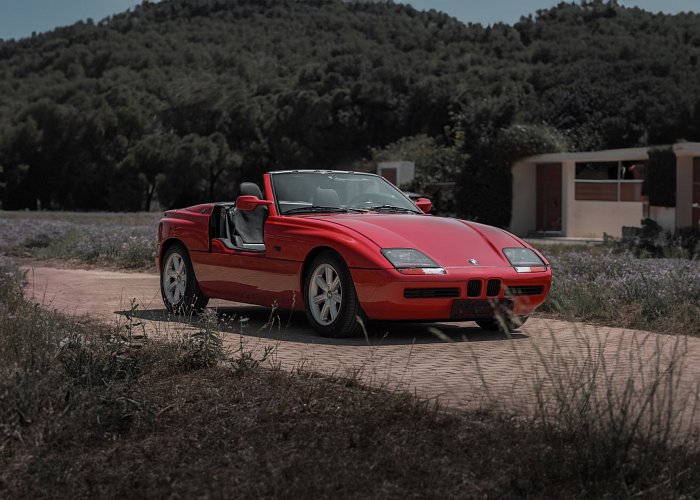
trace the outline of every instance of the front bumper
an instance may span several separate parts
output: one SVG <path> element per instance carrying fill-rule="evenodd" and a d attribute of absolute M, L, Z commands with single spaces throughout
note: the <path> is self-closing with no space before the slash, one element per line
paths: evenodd
<path fill-rule="evenodd" d="M 552 276 L 550 267 L 545 272 L 518 273 L 511 267 L 478 267 L 474 268 L 446 268 L 446 275 L 407 276 L 393 269 L 351 269 L 354 285 L 362 308 L 369 319 L 395 321 L 458 321 L 493 317 L 493 311 L 489 314 L 484 304 L 488 303 L 501 309 L 512 310 L 513 315 L 530 315 L 545 299 L 551 287 Z M 479 295 L 468 294 L 467 286 L 470 281 L 481 280 Z M 519 295 L 510 292 L 516 287 L 530 287 L 539 293 Z M 500 286 L 489 289 L 488 283 L 495 280 L 500 281 Z"/>

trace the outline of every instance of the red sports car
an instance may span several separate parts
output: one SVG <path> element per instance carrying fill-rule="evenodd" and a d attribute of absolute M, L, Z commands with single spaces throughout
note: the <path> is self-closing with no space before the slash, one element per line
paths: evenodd
<path fill-rule="evenodd" d="M 264 175 L 262 191 L 256 184 L 243 182 L 236 202 L 204 204 L 167 211 L 159 226 L 158 266 L 161 274 L 161 289 L 166 308 L 175 313 L 200 310 L 213 298 L 287 309 L 305 310 L 310 324 L 322 336 L 343 337 L 359 333 L 365 320 L 408 321 L 474 321 L 483 328 L 508 330 L 519 326 L 545 299 L 552 281 L 550 265 L 539 252 L 517 237 L 501 229 L 472 222 L 428 215 L 432 204 L 425 197 L 414 202 L 384 178 L 372 174 L 335 171 L 298 171 L 274 171 Z"/>

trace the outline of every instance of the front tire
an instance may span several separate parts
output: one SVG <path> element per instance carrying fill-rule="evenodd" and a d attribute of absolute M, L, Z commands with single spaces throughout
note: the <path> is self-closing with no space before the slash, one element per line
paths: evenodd
<path fill-rule="evenodd" d="M 174 314 L 189 314 L 201 312 L 206 306 L 209 299 L 201 291 L 197 282 L 189 255 L 184 246 L 180 244 L 174 244 L 168 249 L 163 257 L 161 265 L 161 292 L 164 304 L 169 311 Z"/>
<path fill-rule="evenodd" d="M 324 252 L 315 257 L 308 268 L 304 284 L 304 293 L 306 313 L 309 323 L 321 336 L 336 338 L 350 337 L 359 334 L 362 330 L 365 317 L 358 300 L 350 272 L 341 258 L 333 252 Z"/>
<path fill-rule="evenodd" d="M 511 333 L 524 324 L 527 320 L 529 316 L 510 316 L 512 317 L 495 318 L 491 319 L 477 320 L 475 321 L 482 329 L 490 331 L 497 331 L 505 333 Z"/>

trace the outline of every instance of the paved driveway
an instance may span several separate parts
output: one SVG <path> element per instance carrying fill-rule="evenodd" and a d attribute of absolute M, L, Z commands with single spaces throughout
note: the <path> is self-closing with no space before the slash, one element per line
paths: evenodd
<path fill-rule="evenodd" d="M 408 390 L 457 408 L 471 408 L 490 403 L 507 408 L 534 407 L 538 397 L 553 400 L 564 394 L 583 393 L 594 384 L 598 394 L 607 398 L 607 391 L 614 387 L 613 397 L 632 396 L 643 405 L 655 380 L 663 380 L 654 398 L 660 412 L 665 397 L 672 392 L 675 401 L 674 414 L 687 423 L 700 423 L 695 407 L 700 377 L 700 339 L 533 318 L 510 338 L 500 333 L 483 331 L 471 322 L 443 324 L 377 324 L 370 327 L 366 338 L 334 340 L 318 337 L 307 324 L 304 315 L 273 311 L 266 308 L 213 300 L 209 305 L 217 308 L 220 328 L 233 349 L 243 341 L 246 348 L 261 353 L 265 346 L 275 346 L 272 362 L 290 371 L 301 367 L 325 373 L 356 376 L 371 384 Z M 144 318 L 151 331 L 172 332 L 182 326 L 193 327 L 186 321 L 169 317 L 162 304 L 157 276 L 153 274 L 37 267 L 29 269 L 27 295 L 47 307 L 74 314 L 88 314 L 108 320 L 123 319 L 132 299 L 139 303 L 139 317 Z"/>

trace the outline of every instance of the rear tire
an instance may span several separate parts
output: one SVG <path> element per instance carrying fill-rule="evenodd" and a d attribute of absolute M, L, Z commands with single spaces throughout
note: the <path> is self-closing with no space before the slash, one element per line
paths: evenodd
<path fill-rule="evenodd" d="M 325 337 L 338 338 L 354 336 L 361 332 L 366 318 L 359 303 L 350 272 L 343 260 L 336 254 L 332 252 L 323 252 L 314 258 L 309 267 L 304 280 L 304 296 L 307 319 L 316 332 Z"/>
<path fill-rule="evenodd" d="M 171 313 L 180 315 L 198 313 L 205 308 L 209 300 L 201 291 L 197 282 L 189 255 L 185 247 L 178 243 L 169 247 L 162 259 L 160 277 L 161 292 L 164 304 Z"/>
<path fill-rule="evenodd" d="M 527 320 L 529 316 L 513 316 L 511 317 L 495 318 L 491 319 L 477 320 L 475 321 L 482 329 L 490 331 L 499 331 L 503 333 L 511 333 L 523 325 Z"/>

